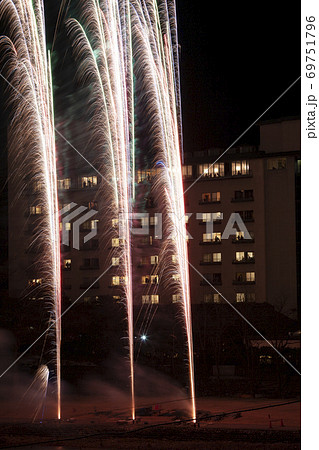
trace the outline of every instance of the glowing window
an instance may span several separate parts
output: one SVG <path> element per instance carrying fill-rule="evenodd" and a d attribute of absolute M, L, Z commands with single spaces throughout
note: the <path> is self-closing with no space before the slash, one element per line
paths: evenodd
<path fill-rule="evenodd" d="M 203 262 L 206 263 L 211 263 L 212 261 L 212 254 L 210 253 L 205 253 L 207 254 L 203 254 Z"/>
<path fill-rule="evenodd" d="M 63 267 L 66 269 L 71 269 L 71 259 L 64 259 L 63 263 Z"/>
<path fill-rule="evenodd" d="M 119 221 L 119 219 L 115 218 L 116 219 L 112 219 L 112 227 L 114 228 L 118 227 Z"/>
<path fill-rule="evenodd" d="M 209 222 L 211 222 L 212 218 L 212 214 L 210 213 L 202 213 L 202 221 L 206 223 Z"/>
<path fill-rule="evenodd" d="M 112 279 L 112 285 L 115 286 L 120 285 L 120 277 L 118 276 L 113 276 Z"/>
<path fill-rule="evenodd" d="M 148 295 L 142 295 L 142 304 L 149 304 L 150 302 L 150 296 Z"/>
<path fill-rule="evenodd" d="M 66 231 L 70 231 L 71 229 L 71 223 L 67 222 L 66 224 L 65 222 L 65 229 Z"/>
<path fill-rule="evenodd" d="M 183 178 L 191 178 L 192 176 L 192 165 L 186 165 L 182 167 L 182 172 Z"/>
<path fill-rule="evenodd" d="M 150 282 L 150 278 L 147 274 L 147 276 L 142 276 L 142 284 L 148 284 Z"/>
<path fill-rule="evenodd" d="M 245 258 L 245 252 L 236 252 L 236 261 L 243 261 Z"/>
<path fill-rule="evenodd" d="M 30 206 L 30 214 L 33 215 L 38 215 L 42 213 L 42 207 L 40 206 Z"/>
<path fill-rule="evenodd" d="M 245 293 L 236 293 L 236 302 L 245 302 Z"/>
<path fill-rule="evenodd" d="M 153 255 L 155 256 L 151 256 L 151 264 L 154 265 L 158 264 L 158 255 Z"/>
<path fill-rule="evenodd" d="M 71 178 L 64 178 L 66 179 L 62 179 L 58 180 L 58 189 L 70 189 L 71 187 Z"/>
<path fill-rule="evenodd" d="M 28 285 L 31 287 L 36 287 L 41 285 L 42 283 L 42 279 L 40 278 L 38 279 L 34 279 L 28 280 Z"/>
<path fill-rule="evenodd" d="M 154 226 L 158 224 L 158 216 L 154 216 L 150 217 L 150 225 Z"/>
<path fill-rule="evenodd" d="M 222 254 L 220 253 L 213 253 L 213 262 L 221 262 L 222 258 Z"/>
<path fill-rule="evenodd" d="M 117 238 L 112 238 L 112 247 L 119 247 L 119 239 Z"/>
<path fill-rule="evenodd" d="M 219 202 L 221 198 L 220 192 L 214 192 L 211 194 L 212 202 Z"/>
<path fill-rule="evenodd" d="M 173 294 L 172 297 L 172 303 L 176 303 L 181 301 L 181 295 L 179 294 Z"/>
<path fill-rule="evenodd" d="M 255 272 L 246 272 L 246 281 L 249 282 L 254 282 L 255 280 Z"/>
<path fill-rule="evenodd" d="M 97 176 L 85 176 L 81 178 L 81 186 L 84 188 L 95 186 L 99 183 L 98 182 Z"/>
<path fill-rule="evenodd" d="M 267 160 L 267 166 L 268 170 L 278 170 L 285 169 L 287 165 L 287 161 L 286 158 L 272 158 Z"/>
<path fill-rule="evenodd" d="M 158 275 L 151 275 L 151 284 L 158 284 L 159 279 Z"/>
<path fill-rule="evenodd" d="M 240 161 L 232 162 L 232 174 L 233 176 L 240 175 L 245 175 L 249 174 L 250 170 L 250 165 L 249 161 L 247 161 L 243 160 L 245 161 Z"/>
<path fill-rule="evenodd" d="M 119 264 L 120 258 L 118 257 L 112 257 L 112 265 L 114 266 L 118 266 Z"/>
<path fill-rule="evenodd" d="M 151 295 L 151 303 L 154 304 L 159 304 L 159 295 L 155 294 L 153 295 Z"/>

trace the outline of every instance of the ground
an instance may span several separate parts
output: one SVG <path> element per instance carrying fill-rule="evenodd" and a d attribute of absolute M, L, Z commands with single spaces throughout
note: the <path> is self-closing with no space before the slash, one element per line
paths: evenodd
<path fill-rule="evenodd" d="M 47 411 L 41 424 L 39 417 L 32 423 L 27 406 L 17 409 L 9 402 L 0 411 L 0 448 L 53 448 L 66 449 L 70 448 L 145 449 L 240 449 L 244 446 L 248 449 L 300 449 L 300 402 L 296 399 L 283 400 L 234 398 L 197 398 L 197 408 L 199 416 L 207 418 L 195 426 L 191 421 L 187 422 L 189 411 L 189 401 L 182 399 L 160 403 L 151 402 L 149 398 L 137 400 L 137 411 L 139 416 L 134 424 L 129 420 L 129 410 L 113 397 L 111 401 L 101 397 L 66 398 L 62 404 L 62 418 L 59 422 L 53 418 L 45 418 L 53 414 L 53 404 L 47 406 Z M 280 406 L 273 406 L 286 403 Z"/>

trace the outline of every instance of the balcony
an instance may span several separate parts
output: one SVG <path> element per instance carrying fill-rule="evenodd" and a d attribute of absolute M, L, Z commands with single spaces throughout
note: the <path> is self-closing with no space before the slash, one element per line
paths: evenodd
<path fill-rule="evenodd" d="M 204 266 L 217 265 L 221 265 L 222 263 L 222 261 L 220 261 L 214 262 L 215 261 L 206 262 L 201 260 L 199 264 Z"/>
<path fill-rule="evenodd" d="M 211 280 L 207 279 L 207 281 L 205 280 L 201 280 L 200 282 L 200 286 L 208 286 L 212 285 L 214 286 L 218 286 L 222 285 L 222 281 L 219 279 L 213 280 L 215 279 Z"/>
<path fill-rule="evenodd" d="M 254 285 L 255 283 L 255 279 L 254 281 L 240 280 L 236 279 L 238 280 L 233 280 L 233 285 Z"/>
<path fill-rule="evenodd" d="M 237 237 L 233 239 L 232 242 L 233 243 L 237 244 L 244 243 L 248 244 L 256 242 L 254 238 L 249 239 L 241 238 L 237 238 Z"/>
<path fill-rule="evenodd" d="M 220 224 L 222 223 L 222 219 L 216 219 L 212 221 L 207 221 L 199 220 L 198 223 L 200 225 L 206 225 L 207 223 Z"/>
<path fill-rule="evenodd" d="M 200 245 L 218 245 L 222 243 L 221 239 L 217 239 L 219 240 L 202 241 L 199 242 Z"/>
<path fill-rule="evenodd" d="M 252 258 L 244 258 L 240 260 L 237 260 L 235 259 L 231 262 L 234 264 L 253 264 L 255 263 L 255 259 L 254 257 Z"/>
<path fill-rule="evenodd" d="M 251 197 L 243 198 L 245 197 L 237 198 L 233 198 L 232 197 L 231 202 L 235 203 L 246 202 L 254 201 L 254 197 L 253 196 Z"/>
<path fill-rule="evenodd" d="M 222 202 L 219 200 L 201 200 L 197 203 L 200 205 L 213 204 L 219 204 Z"/>

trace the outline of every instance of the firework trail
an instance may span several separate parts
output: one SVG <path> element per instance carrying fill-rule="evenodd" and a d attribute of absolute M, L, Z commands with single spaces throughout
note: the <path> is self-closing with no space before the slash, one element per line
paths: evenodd
<path fill-rule="evenodd" d="M 46 42 L 43 4 L 42 0 L 1 0 L 0 5 L 0 18 L 6 20 L 8 35 L 0 37 L 0 46 L 2 55 L 3 71 L 9 83 L 8 105 L 12 114 L 9 130 L 9 154 L 14 155 L 14 175 L 21 192 L 33 186 L 38 195 L 38 206 L 42 212 L 37 235 L 33 243 L 38 248 L 38 270 L 41 275 L 43 295 L 49 302 L 53 313 L 52 318 L 55 322 L 55 351 L 57 390 L 57 417 L 61 418 L 61 385 L 60 362 L 61 328 L 60 316 L 61 308 L 60 242 L 56 170 L 56 160 L 50 58 L 46 51 Z M 30 181 L 26 187 L 25 182 L 26 178 Z"/>

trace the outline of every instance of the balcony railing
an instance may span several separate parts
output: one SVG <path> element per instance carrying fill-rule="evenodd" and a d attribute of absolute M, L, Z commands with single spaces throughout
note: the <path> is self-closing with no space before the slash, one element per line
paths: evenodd
<path fill-rule="evenodd" d="M 216 240 L 204 241 L 203 240 L 198 244 L 203 245 L 217 245 L 222 243 L 223 242 L 219 239 L 220 240 Z"/>
<path fill-rule="evenodd" d="M 253 264 L 255 263 L 255 259 L 254 257 L 252 258 L 244 258 L 240 260 L 236 260 L 236 259 L 233 260 L 233 264 Z"/>
<path fill-rule="evenodd" d="M 222 261 L 208 261 L 208 262 L 201 260 L 199 264 L 202 265 L 221 265 L 222 263 Z"/>
<path fill-rule="evenodd" d="M 241 238 L 234 238 L 232 241 L 232 243 L 236 243 L 234 244 L 241 243 L 254 243 L 255 241 L 255 239 L 253 238 L 249 239 Z"/>
<path fill-rule="evenodd" d="M 214 286 L 218 285 L 222 285 L 222 281 L 220 280 L 213 280 L 215 279 L 209 280 L 209 278 L 206 282 L 206 280 L 201 280 L 200 282 L 200 286 L 209 286 L 210 284 Z"/>
<path fill-rule="evenodd" d="M 238 202 L 247 202 L 254 201 L 254 197 L 253 196 L 251 197 L 243 198 L 245 197 L 237 198 L 235 197 L 231 199 L 231 202 L 237 203 Z"/>
<path fill-rule="evenodd" d="M 239 280 L 233 280 L 233 285 L 254 285 L 255 283 L 255 281 Z"/>

